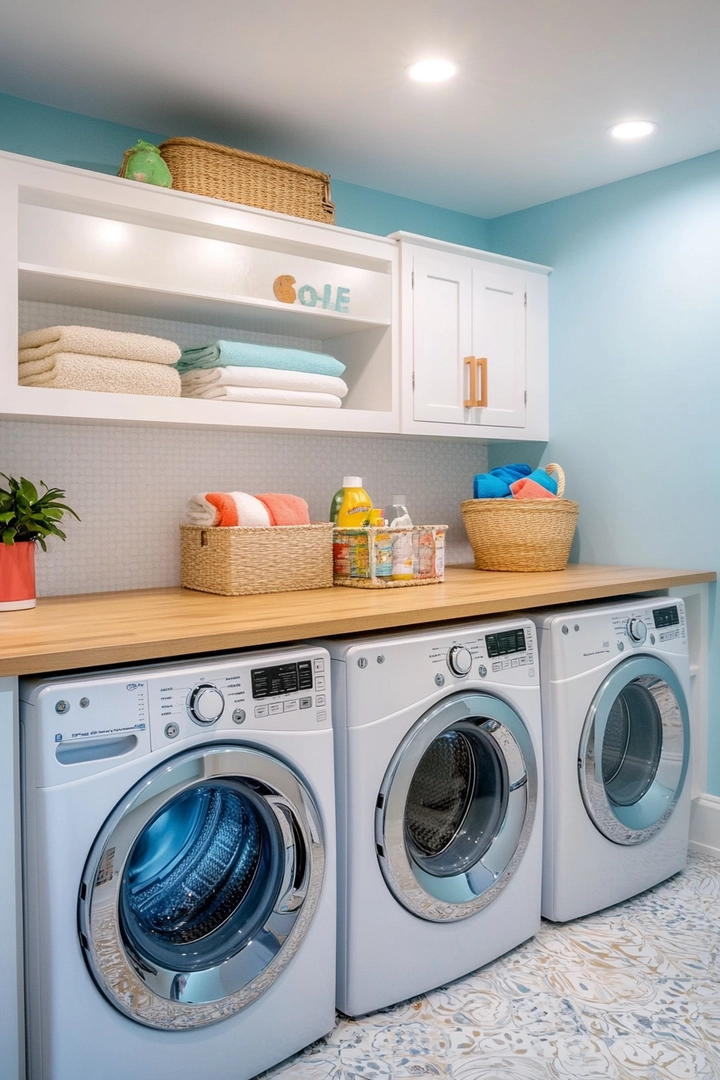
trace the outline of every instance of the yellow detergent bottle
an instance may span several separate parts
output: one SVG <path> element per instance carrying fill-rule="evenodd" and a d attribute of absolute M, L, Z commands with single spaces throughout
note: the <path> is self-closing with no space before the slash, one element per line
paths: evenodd
<path fill-rule="evenodd" d="M 368 526 L 369 522 L 372 500 L 362 486 L 362 478 L 357 476 L 347 476 L 343 478 L 342 499 L 338 509 L 336 523 L 338 527 L 348 528 Z"/>

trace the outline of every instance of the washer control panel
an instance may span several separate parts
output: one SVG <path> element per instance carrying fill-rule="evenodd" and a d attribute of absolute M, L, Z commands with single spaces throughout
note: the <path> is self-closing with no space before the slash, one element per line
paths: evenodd
<path fill-rule="evenodd" d="M 153 721 L 152 732 L 153 745 L 158 745 L 158 730 L 154 724 L 160 724 L 161 742 L 177 741 L 197 733 L 198 728 L 215 731 L 226 730 L 236 736 L 243 728 L 285 730 L 324 726 L 330 723 L 330 662 L 321 650 L 286 651 L 284 655 L 268 656 L 266 663 L 231 661 L 213 663 L 187 673 L 193 676 L 192 682 L 172 671 L 174 677 L 148 682 L 150 709 Z"/>
<path fill-rule="evenodd" d="M 568 678 L 611 660 L 624 658 L 637 652 L 688 654 L 685 607 L 680 598 L 639 598 L 634 601 L 619 603 L 615 606 L 564 612 L 552 617 L 552 634 L 556 643 L 553 652 L 553 678 Z"/>
<path fill-rule="evenodd" d="M 661 647 L 665 644 L 685 640 L 685 625 L 684 610 L 678 602 L 674 602 L 660 606 L 653 605 L 632 611 L 628 614 L 623 614 L 613 620 L 616 642 L 622 642 L 636 648 L 646 644 Z"/>
<path fill-rule="evenodd" d="M 446 686 L 449 679 L 461 680 L 478 677 L 482 679 L 491 678 L 505 682 L 521 682 L 535 678 L 534 628 L 530 622 L 498 624 L 485 633 L 471 632 L 446 637 L 446 643 L 437 645 L 428 652 L 431 665 L 439 665 L 441 669 L 433 674 L 436 686 Z"/>
<path fill-rule="evenodd" d="M 117 765 L 119 759 L 146 754 L 150 750 L 210 738 L 241 739 L 245 731 L 314 731 L 331 727 L 329 653 L 321 646 L 300 646 L 171 664 L 156 664 L 132 670 L 116 668 L 82 677 L 68 676 L 53 680 L 23 679 L 20 687 L 23 716 L 30 717 L 43 747 L 37 783 L 55 782 L 55 777 L 66 779 L 71 765 L 79 776 Z"/>

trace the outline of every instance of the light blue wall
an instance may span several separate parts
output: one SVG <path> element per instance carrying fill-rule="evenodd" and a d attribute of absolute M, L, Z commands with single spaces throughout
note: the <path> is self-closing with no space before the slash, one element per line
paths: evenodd
<path fill-rule="evenodd" d="M 116 175 L 122 161 L 124 151 L 141 138 L 157 144 L 170 136 L 137 129 L 0 94 L 0 149 L 16 153 Z M 414 232 L 478 248 L 487 247 L 487 222 L 483 219 L 331 178 L 332 198 L 336 205 L 337 225 L 383 236 L 397 230 Z M 283 148 L 279 146 L 272 153 L 283 160 Z M 193 131 L 194 137 L 203 138 L 202 131 Z"/>
<path fill-rule="evenodd" d="M 531 450 L 545 462 L 558 461 L 567 472 L 567 495 L 580 501 L 579 538 L 574 555 L 579 561 L 675 568 L 718 569 L 720 556 L 720 153 L 715 153 L 489 222 L 491 249 L 553 266 L 550 282 L 550 442 Z M 709 792 L 720 795 L 720 680 L 714 587 L 711 598 Z M 492 462 L 527 456 L 523 447 L 491 446 Z"/>

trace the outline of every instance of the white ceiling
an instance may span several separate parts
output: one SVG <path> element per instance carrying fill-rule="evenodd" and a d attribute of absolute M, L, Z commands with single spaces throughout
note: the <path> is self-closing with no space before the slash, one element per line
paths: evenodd
<path fill-rule="evenodd" d="M 167 135 L 194 135 L 320 169 L 339 179 L 485 217 L 492 217 L 720 149 L 720 0 L 359 0 L 127 0 L 90 4 L 85 0 L 17 0 L 3 11 L 0 38 L 0 92 Z M 437 55 L 455 60 L 461 71 L 451 83 L 429 86 L 410 83 L 404 69 L 416 59 Z M 611 123 L 630 118 L 650 118 L 659 124 L 656 134 L 638 144 L 618 143 L 606 134 Z"/>

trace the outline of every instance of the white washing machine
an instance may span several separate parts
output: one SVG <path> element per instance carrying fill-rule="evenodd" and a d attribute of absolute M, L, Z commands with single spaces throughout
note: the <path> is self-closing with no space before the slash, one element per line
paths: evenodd
<path fill-rule="evenodd" d="M 673 598 L 635 598 L 625 602 L 536 612 L 541 660 L 545 775 L 543 915 L 550 920 L 565 921 L 593 912 L 636 895 L 684 868 L 687 854 L 691 792 L 688 771 L 690 758 L 689 663 L 684 602 Z"/>
<path fill-rule="evenodd" d="M 54 1080 L 201 1077 L 205 1080 L 245 1080 L 327 1033 L 335 1023 L 335 860 L 333 738 L 330 713 L 317 689 L 329 680 L 329 657 L 321 647 L 308 646 L 73 676 L 21 682 L 29 1080 Z"/>
<path fill-rule="evenodd" d="M 333 713 L 336 732 L 336 784 L 338 815 L 338 1008 L 356 1016 L 408 998 L 473 971 L 534 935 L 540 926 L 541 854 L 541 712 L 534 625 L 525 619 L 481 624 L 460 624 L 423 631 L 326 642 L 332 657 Z"/>

